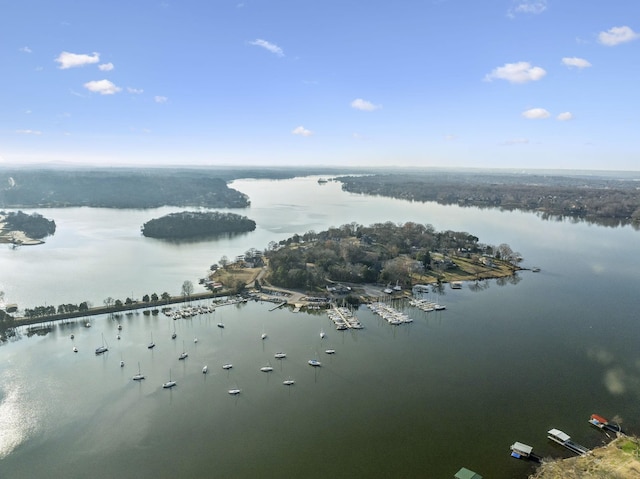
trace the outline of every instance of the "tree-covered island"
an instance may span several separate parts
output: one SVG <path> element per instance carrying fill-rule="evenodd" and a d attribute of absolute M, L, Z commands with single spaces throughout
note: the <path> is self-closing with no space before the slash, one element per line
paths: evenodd
<path fill-rule="evenodd" d="M 209 212 L 192 212 L 186 211 L 171 214 L 148 221 L 141 228 L 142 234 L 147 237 L 166 239 L 181 239 L 214 236 L 222 234 L 247 232 L 255 230 L 256 222 L 244 216 L 231 213 Z"/>

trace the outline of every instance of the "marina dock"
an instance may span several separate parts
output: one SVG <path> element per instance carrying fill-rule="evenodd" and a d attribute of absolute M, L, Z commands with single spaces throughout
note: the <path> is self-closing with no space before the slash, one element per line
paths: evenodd
<path fill-rule="evenodd" d="M 414 320 L 405 313 L 399 311 L 393 307 L 383 302 L 368 303 L 368 307 L 375 313 L 380 316 L 384 319 L 390 324 L 395 325 L 399 325 L 405 323 L 410 323 Z"/>
<path fill-rule="evenodd" d="M 357 318 L 349 308 L 343 307 L 334 307 L 327 311 L 329 318 L 333 321 L 336 326 L 336 330 L 357 329 L 362 329 L 362 325 Z"/>
<path fill-rule="evenodd" d="M 549 439 L 565 447 L 574 453 L 578 455 L 583 456 L 589 453 L 590 451 L 589 449 L 572 441 L 571 440 L 570 436 L 563 432 L 555 428 L 548 431 L 548 439 Z"/>

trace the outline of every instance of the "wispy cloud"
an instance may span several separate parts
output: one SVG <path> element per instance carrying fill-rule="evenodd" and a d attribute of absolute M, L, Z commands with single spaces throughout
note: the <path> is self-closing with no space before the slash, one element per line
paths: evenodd
<path fill-rule="evenodd" d="M 77 54 L 64 51 L 54 60 L 60 64 L 59 69 L 65 69 L 83 66 L 89 64 L 99 63 L 99 53 L 94 52 L 92 55 L 84 54 Z"/>
<path fill-rule="evenodd" d="M 563 112 L 559 114 L 558 113 L 557 120 L 562 121 L 569 121 L 573 119 L 573 114 L 570 112 Z"/>
<path fill-rule="evenodd" d="M 111 62 L 103 64 L 98 65 L 99 70 L 104 71 L 110 71 L 114 69 L 114 67 L 113 63 L 109 63 Z"/>
<path fill-rule="evenodd" d="M 513 19 L 517 14 L 539 14 L 543 12 L 547 9 L 547 0 L 521 0 L 516 2 L 508 11 L 506 15 Z"/>
<path fill-rule="evenodd" d="M 104 79 L 97 81 L 92 81 L 88 82 L 83 85 L 89 91 L 103 95 L 111 95 L 121 91 L 121 88 L 117 86 L 109 80 Z"/>
<path fill-rule="evenodd" d="M 162 96 L 156 95 L 158 96 L 154 96 L 154 101 L 157 103 L 166 103 L 168 100 L 168 98 L 164 96 Z"/>
<path fill-rule="evenodd" d="M 542 108 L 533 108 L 523 112 L 522 115 L 524 118 L 531 119 L 545 119 L 550 117 L 550 114 L 546 109 Z"/>
<path fill-rule="evenodd" d="M 519 62 L 515 63 L 508 63 L 501 67 L 497 67 L 490 73 L 485 76 L 484 81 L 491 81 L 495 79 L 505 80 L 511 83 L 525 83 L 539 80 L 546 75 L 546 71 L 542 67 L 533 66 L 528 62 Z"/>
<path fill-rule="evenodd" d="M 352 108 L 363 111 L 373 111 L 381 108 L 381 105 L 376 105 L 366 100 L 358 98 L 352 101 L 350 105 Z"/>
<path fill-rule="evenodd" d="M 141 94 L 145 91 L 142 89 L 138 89 L 130 87 L 127 87 L 127 92 L 133 94 Z"/>
<path fill-rule="evenodd" d="M 608 46 L 614 46 L 623 43 L 629 42 L 636 39 L 640 38 L 640 34 L 633 31 L 630 27 L 626 26 L 621 26 L 619 27 L 614 27 L 605 32 L 600 32 L 598 35 L 598 41 L 602 44 Z"/>
<path fill-rule="evenodd" d="M 248 43 L 251 45 L 258 46 L 267 50 L 279 56 L 283 57 L 284 55 L 282 48 L 265 40 L 261 39 L 257 39 L 254 41 Z"/>
<path fill-rule="evenodd" d="M 16 134 L 36 135 L 40 135 L 43 133 L 42 132 L 38 130 L 24 129 L 19 129 L 21 130 L 16 130 Z"/>
<path fill-rule="evenodd" d="M 506 146 L 512 146 L 517 145 L 528 144 L 529 140 L 525 138 L 513 138 L 515 139 L 510 139 L 503 142 L 501 145 Z"/>
<path fill-rule="evenodd" d="M 561 59 L 563 64 L 569 67 L 573 67 L 581 69 L 593 66 L 592 64 L 585 59 L 580 58 L 576 57 L 565 57 Z"/>
<path fill-rule="evenodd" d="M 295 135 L 303 136 L 304 137 L 308 137 L 312 135 L 313 133 L 312 131 L 307 129 L 302 126 L 297 126 L 299 127 L 294 128 L 291 133 Z"/>
<path fill-rule="evenodd" d="M 445 140 L 451 142 L 449 141 L 454 141 L 458 139 L 457 135 L 452 134 L 448 134 L 444 136 L 444 138 Z"/>
<path fill-rule="evenodd" d="M 32 53 L 32 50 L 27 46 L 25 46 L 20 48 L 19 47 L 19 51 L 25 53 Z"/>

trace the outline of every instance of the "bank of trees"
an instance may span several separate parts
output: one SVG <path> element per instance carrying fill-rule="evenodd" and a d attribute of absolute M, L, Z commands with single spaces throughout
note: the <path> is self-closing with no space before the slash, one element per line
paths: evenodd
<path fill-rule="evenodd" d="M 171 214 L 145 222 L 142 228 L 142 234 L 147 237 L 170 239 L 193 238 L 232 233 L 239 233 L 253 231 L 256 227 L 256 222 L 244 216 L 231 213 L 209 212 L 180 212 Z"/>
<path fill-rule="evenodd" d="M 0 207 L 12 208 L 23 207 L 57 207 L 80 206 L 118 208 L 150 208 L 164 206 L 189 206 L 243 208 L 250 205 L 248 197 L 236 190 L 229 188 L 225 180 L 216 176 L 215 172 L 204 170 L 168 170 L 164 169 L 144 170 L 132 169 L 70 170 L 65 169 L 33 170 L 29 169 L 8 171 L 1 176 L 12 181 L 0 181 L 0 196 Z"/>
<path fill-rule="evenodd" d="M 578 218 L 609 226 L 631 223 L 640 224 L 640 192 L 633 181 L 623 181 L 604 177 L 486 174 L 442 173 L 416 173 L 414 174 L 394 174 L 340 177 L 344 190 L 355 193 L 384 196 L 414 201 L 432 201 L 440 204 L 511 210 L 535 211 L 547 216 Z"/>
<path fill-rule="evenodd" d="M 352 223 L 318 233 L 312 232 L 294 236 L 277 244 L 271 243 L 267 253 L 270 269 L 269 282 L 277 286 L 311 290 L 323 287 L 330 281 L 360 283 L 407 281 L 410 271 L 456 267 L 449 257 L 456 255 L 502 255 L 503 260 L 516 263 L 521 256 L 505 244 L 495 247 L 481 244 L 476 236 L 465 232 L 446 231 L 438 232 L 433 226 L 409 222 L 402 224 L 387 222 L 366 226 Z"/>
<path fill-rule="evenodd" d="M 0 211 L 0 215 L 3 219 L 4 225 L 4 229 L 10 231 L 23 231 L 29 237 L 35 239 L 41 239 L 54 234 L 56 229 L 55 221 L 48 219 L 37 213 L 27 214 L 21 211 L 13 212 L 8 212 Z"/>

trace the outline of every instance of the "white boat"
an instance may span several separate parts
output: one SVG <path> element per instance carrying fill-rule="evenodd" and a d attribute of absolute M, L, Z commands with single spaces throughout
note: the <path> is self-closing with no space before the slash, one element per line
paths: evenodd
<path fill-rule="evenodd" d="M 120 367 L 124 367 L 125 364 L 123 360 L 121 360 L 120 363 Z"/>
<path fill-rule="evenodd" d="M 263 372 L 269 372 L 273 371 L 273 367 L 269 366 L 265 366 L 260 368 L 260 370 Z"/>
<path fill-rule="evenodd" d="M 286 358 L 286 353 L 282 352 L 278 352 L 274 354 L 274 357 L 277 359 L 282 359 Z"/>
<path fill-rule="evenodd" d="M 264 331 L 261 336 L 262 341 L 263 340 L 267 338 L 267 335 Z"/>
<path fill-rule="evenodd" d="M 120 324 L 118 324 L 117 328 L 118 330 L 122 330 L 122 325 Z"/>
<path fill-rule="evenodd" d="M 149 348 L 147 349 L 153 349 L 155 346 L 155 342 L 154 344 L 152 333 L 151 334 L 151 340 L 147 347 Z"/>
<path fill-rule="evenodd" d="M 184 350 L 184 340 L 183 343 L 183 351 L 180 355 L 178 359 L 181 360 L 183 360 L 187 358 L 188 357 L 188 353 Z"/>
<path fill-rule="evenodd" d="M 295 384 L 295 380 L 291 379 L 286 379 L 288 380 L 283 381 L 283 385 L 290 386 Z"/>
<path fill-rule="evenodd" d="M 135 381 L 137 381 L 145 379 L 145 377 L 140 371 L 140 364 L 138 361 L 138 373 L 135 375 L 134 375 L 132 379 Z"/>
<path fill-rule="evenodd" d="M 326 334 L 324 331 L 325 330 L 321 330 L 320 334 L 320 338 L 322 339 L 325 338 Z"/>
<path fill-rule="evenodd" d="M 171 380 L 171 369 L 170 371 L 170 378 L 168 382 L 163 383 L 162 387 L 166 389 L 172 388 L 173 387 L 177 385 L 176 381 Z"/>
<path fill-rule="evenodd" d="M 171 336 L 171 339 L 176 339 L 177 336 L 175 328 L 175 323 L 174 325 L 173 332 Z"/>
<path fill-rule="evenodd" d="M 225 326 L 224 323 L 220 322 L 218 322 L 217 325 L 217 327 L 222 328 L 226 327 Z"/>
<path fill-rule="evenodd" d="M 120 340 L 121 338 L 120 334 L 118 334 L 116 338 L 118 339 L 116 340 Z"/>
<path fill-rule="evenodd" d="M 236 395 L 240 394 L 241 390 L 239 389 L 229 389 L 228 392 L 231 395 Z"/>
<path fill-rule="evenodd" d="M 232 364 L 228 363 L 222 366 L 223 369 L 228 370 L 232 368 L 233 366 Z"/>
<path fill-rule="evenodd" d="M 73 352 L 76 353 L 78 352 L 78 348 L 74 346 L 73 348 Z"/>
<path fill-rule="evenodd" d="M 314 367 L 319 367 L 321 366 L 321 362 L 315 359 L 312 359 L 308 361 L 308 364 Z"/>
<path fill-rule="evenodd" d="M 104 339 L 104 335 L 102 335 L 102 345 L 95 349 L 95 354 L 98 355 L 102 354 L 108 351 L 108 344 L 107 346 Z"/>
<path fill-rule="evenodd" d="M 324 353 L 329 354 L 335 354 L 335 350 L 333 349 L 328 349 L 324 351 L 326 352 Z"/>
<path fill-rule="evenodd" d="M 198 342 L 198 338 L 194 338 L 194 343 L 197 343 Z"/>
<path fill-rule="evenodd" d="M 202 369 L 202 373 L 205 374 L 207 374 L 208 370 L 208 366 L 206 364 Z"/>

